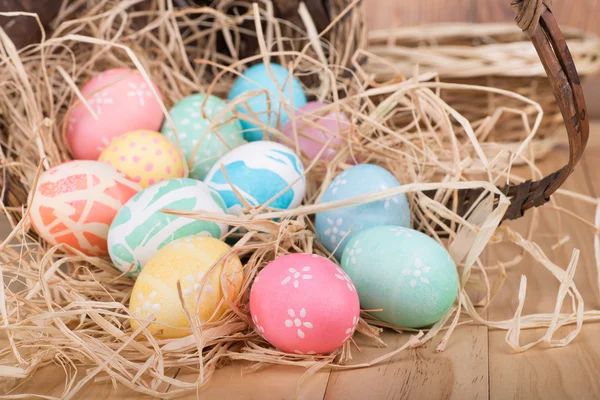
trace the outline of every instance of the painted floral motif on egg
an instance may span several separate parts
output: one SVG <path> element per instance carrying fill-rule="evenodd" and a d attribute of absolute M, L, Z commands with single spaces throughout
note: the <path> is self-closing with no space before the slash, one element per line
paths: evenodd
<path fill-rule="evenodd" d="M 164 181 L 148 187 L 129 200 L 116 216 L 109 230 L 108 239 L 109 252 L 112 260 L 116 267 L 123 272 L 128 272 L 130 276 L 136 277 L 150 258 L 159 250 L 174 240 L 187 236 L 201 234 L 218 238 L 226 233 L 227 225 L 172 215 L 160 211 L 164 209 L 173 209 L 186 211 L 201 210 L 216 213 L 224 213 L 224 203 L 217 193 L 213 192 L 202 182 L 193 179 L 179 178 Z"/>
<path fill-rule="evenodd" d="M 131 179 L 139 183 L 144 188 L 167 179 L 184 177 L 184 160 L 173 144 L 163 135 L 157 132 L 144 130 L 140 130 L 126 133 L 113 139 L 108 146 L 100 155 L 98 160 L 113 166 L 124 173 Z"/>
<path fill-rule="evenodd" d="M 379 226 L 362 231 L 351 239 L 343 252 L 342 267 L 355 284 L 361 301 L 361 306 L 365 309 L 383 309 L 372 316 L 401 327 L 420 328 L 434 323 L 441 319 L 455 302 L 459 285 L 456 267 L 449 254 L 440 244 L 430 237 L 420 232 L 408 228 L 396 226 Z"/>
<path fill-rule="evenodd" d="M 169 112 L 177 133 L 177 137 L 168 121 L 164 122 L 161 132 L 175 145 L 179 141 L 189 167 L 189 174 L 191 178 L 202 180 L 218 159 L 234 148 L 244 143 L 242 128 L 240 121 L 236 119 L 231 111 L 224 113 L 226 102 L 217 97 L 211 95 L 207 98 L 205 94 L 193 94 L 179 101 Z"/>
<path fill-rule="evenodd" d="M 290 254 L 278 258 L 267 265 L 258 275 L 253 284 L 250 295 L 250 310 L 256 331 L 274 346 L 282 351 L 300 354 L 322 354 L 331 352 L 342 346 L 354 334 L 360 315 L 358 295 L 348 275 L 335 264 L 325 258 L 309 254 Z"/>
<path fill-rule="evenodd" d="M 132 314 L 136 319 L 131 320 L 132 331 L 139 327 L 138 319 L 156 318 L 155 322 L 148 326 L 148 330 L 155 336 L 162 339 L 182 337 L 191 334 L 189 320 L 180 302 L 177 286 L 178 281 L 181 286 L 184 301 L 189 313 L 197 309 L 200 322 L 206 322 L 218 320 L 228 307 L 224 297 L 234 302 L 240 291 L 244 275 L 241 262 L 235 254 L 228 254 L 231 248 L 220 240 L 210 237 L 197 235 L 181 238 L 172 242 L 161 249 L 149 260 L 136 281 L 133 288 L 129 307 Z M 216 264 L 225 255 L 224 260 Z"/>
<path fill-rule="evenodd" d="M 318 239 L 328 251 L 334 252 L 337 259 L 341 259 L 344 248 L 353 236 L 365 229 L 375 226 L 386 225 L 410 226 L 410 211 L 407 199 L 403 193 L 386 199 L 369 203 L 317 213 L 315 219 L 315 226 Z M 398 180 L 388 171 L 381 167 L 370 164 L 360 164 L 347 169 L 336 177 L 329 186 L 321 199 L 321 203 L 350 199 L 362 195 L 400 186 Z"/>
<path fill-rule="evenodd" d="M 76 160 L 57 165 L 40 176 L 29 212 L 33 226 L 43 239 L 53 245 L 64 243 L 88 255 L 100 256 L 107 254 L 107 238 L 109 227 L 120 208 L 141 189 L 138 184 L 128 179 L 113 167 L 96 161 Z"/>
<path fill-rule="evenodd" d="M 96 160 L 101 152 L 105 149 L 113 138 L 131 131 L 146 129 L 155 131 L 159 129 L 164 116 L 159 101 L 142 75 L 136 70 L 118 68 L 105 71 L 97 75 L 84 85 L 81 92 L 90 108 L 77 99 L 68 114 L 66 137 L 70 150 L 74 158 Z M 160 96 L 158 89 L 154 87 L 155 92 Z"/>
<path fill-rule="evenodd" d="M 301 204 L 305 191 L 304 167 L 298 156 L 290 149 L 282 144 L 266 141 L 257 141 L 240 146 L 228 153 L 215 164 L 204 180 L 212 189 L 218 192 L 225 202 L 230 214 L 239 214 L 243 206 L 233 190 L 232 185 L 251 206 L 258 206 L 269 202 L 269 207 L 281 209 L 295 208 Z M 221 169 L 222 165 L 228 178 L 226 178 Z M 277 199 L 271 200 L 278 195 Z M 290 185 L 289 189 L 285 190 Z"/>

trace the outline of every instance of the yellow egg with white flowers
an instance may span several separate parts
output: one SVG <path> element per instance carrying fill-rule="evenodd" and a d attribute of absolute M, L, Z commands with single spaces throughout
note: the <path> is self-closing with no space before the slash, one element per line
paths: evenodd
<path fill-rule="evenodd" d="M 197 311 L 200 322 L 211 322 L 219 319 L 228 307 L 226 299 L 233 303 L 241 289 L 244 275 L 242 265 L 236 254 L 230 253 L 231 248 L 226 243 L 213 237 L 198 235 L 178 239 L 161 248 L 147 263 L 135 282 L 131 296 L 129 308 L 132 315 L 131 326 L 133 331 L 137 330 L 141 323 L 152 321 L 147 328 L 151 334 L 160 339 L 184 337 L 191 334 L 190 323 L 180 300 L 177 283 L 180 283 L 182 297 L 186 308 L 190 315 Z"/>

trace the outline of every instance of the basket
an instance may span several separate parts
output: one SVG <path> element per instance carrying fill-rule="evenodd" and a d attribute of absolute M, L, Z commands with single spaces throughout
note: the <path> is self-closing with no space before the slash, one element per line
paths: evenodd
<path fill-rule="evenodd" d="M 390 64 L 399 73 L 409 77 L 418 72 L 436 72 L 441 82 L 487 86 L 516 92 L 539 103 L 545 111 L 539 133 L 531 142 L 533 152 L 536 158 L 543 158 L 564 136 L 561 112 L 546 74 L 533 45 L 526 35 L 514 25 L 502 24 L 474 24 L 453 23 L 369 32 L 369 50 L 386 62 L 378 62 L 377 58 L 371 58 L 365 68 L 382 81 L 394 78 Z M 508 101 L 502 96 L 486 93 L 468 93 L 451 90 L 442 90 L 442 98 L 471 120 L 481 120 L 489 115 L 497 115 L 499 119 L 494 126 L 482 139 L 487 139 L 511 151 L 526 137 L 522 122 L 523 113 L 514 111 L 517 100 Z M 600 71 L 600 38 L 573 28 L 564 28 L 563 32 L 580 77 L 584 78 Z M 525 112 L 529 123 L 533 123 L 534 109 L 530 109 Z"/>
<path fill-rule="evenodd" d="M 244 18 L 204 7 L 196 9 L 166 9 L 174 3 L 155 0 L 148 7 L 125 13 L 131 2 L 78 2 L 60 12 L 52 37 L 40 46 L 25 47 L 19 54 L 0 32 L 6 86 L 0 97 L 2 199 L 14 228 L 7 241 L 0 244 L 1 275 L 10 276 L 18 287 L 3 286 L 2 318 L 10 343 L 3 347 L 1 376 L 11 388 L 46 364 L 88 368 L 89 374 L 76 384 L 70 380 L 62 397 L 77 398 L 79 389 L 100 374 L 141 393 L 176 398 L 207 383 L 217 367 L 233 360 L 300 365 L 309 368 L 307 376 L 330 364 L 337 366 L 351 359 L 349 342 L 330 355 L 284 354 L 272 348 L 257 331 L 246 304 L 249 288 L 260 268 L 279 255 L 295 252 L 329 255 L 315 238 L 311 215 L 329 209 L 387 199 L 408 192 L 417 227 L 448 247 L 462 275 L 460 302 L 426 333 L 415 334 L 404 346 L 378 358 L 378 362 L 389 359 L 401 351 L 426 343 L 438 334 L 445 335 L 438 348 L 441 352 L 464 311 L 473 319 L 506 330 L 506 326 L 482 319 L 463 287 L 472 278 L 471 271 L 502 220 L 519 218 L 529 209 L 545 204 L 565 181 L 581 157 L 588 138 L 588 119 L 577 72 L 551 11 L 544 6 L 530 18 L 531 28 L 526 27 L 551 81 L 565 122 L 571 147 L 568 165 L 540 180 L 523 182 L 500 167 L 473 162 L 481 153 L 470 122 L 436 95 L 445 85 L 424 76 L 383 84 L 373 81 L 356 58 L 364 31 L 363 14 L 358 1 L 329 2 L 333 15 L 330 40 L 321 46 L 313 28 L 300 43 L 310 43 L 310 48 L 288 41 L 294 50 L 260 51 L 260 57 L 284 57 L 300 75 L 306 75 L 305 89 L 310 96 L 330 102 L 351 115 L 352 129 L 336 157 L 328 162 L 302 159 L 309 169 L 305 205 L 291 210 L 253 210 L 238 217 L 226 216 L 222 223 L 249 231 L 231 250 L 245 261 L 242 293 L 235 299 L 227 299 L 229 307 L 222 319 L 201 328 L 190 318 L 193 335 L 184 338 L 159 340 L 148 334 L 142 342 L 132 334 L 128 303 L 134 281 L 114 268 L 105 258 L 93 257 L 43 242 L 30 228 L 27 203 L 40 171 L 70 158 L 63 139 L 63 121 L 74 99 L 77 86 L 105 68 L 133 64 L 153 78 L 162 92 L 166 109 L 190 92 L 225 93 L 235 76 L 235 71 L 257 60 L 231 58 L 218 47 L 218 31 L 240 32 Z M 358 198 L 323 204 L 316 201 L 336 174 L 358 160 L 382 165 L 406 184 Z M 285 43 L 267 2 L 251 8 L 260 45 Z M 361 317 L 356 330 L 380 345 L 378 321 Z M 535 316 L 539 324 L 555 330 L 567 323 L 563 315 Z M 198 379 L 190 382 L 166 375 L 169 367 L 199 372 Z M 541 259 L 535 244 L 513 234 L 504 237 Z M 531 106 L 538 111 L 531 133 L 539 128 L 540 109 L 531 101 L 522 97 L 518 109 Z M 412 124 L 399 126 L 393 117 L 408 114 L 416 116 Z M 178 215 L 199 219 L 215 218 L 198 210 Z M 273 38 L 259 34 L 264 20 L 272 30 Z M 462 127 L 467 139 L 454 135 L 456 125 Z M 83 18 L 76 25 L 68 22 L 73 13 Z M 552 273 L 560 269 L 549 261 L 543 263 Z M 171 386 L 168 394 L 158 391 L 163 382 Z M 468 174 L 473 172 L 489 176 L 489 182 Z M 519 13 L 523 14 L 535 1 L 526 1 Z M 506 100 L 517 97 L 506 91 Z"/>
<path fill-rule="evenodd" d="M 187 56 L 186 60 L 173 60 L 186 66 L 185 74 L 197 85 L 205 85 L 206 89 L 217 75 L 222 75 L 223 70 L 213 66 L 224 64 L 241 69 L 245 66 L 265 61 L 256 56 L 257 45 L 254 23 L 246 18 L 252 15 L 252 7 L 247 3 L 229 0 L 216 2 L 213 7 L 206 7 L 213 2 L 199 0 L 195 2 L 175 1 L 181 10 L 179 25 Z M 342 79 L 352 67 L 352 57 L 356 50 L 365 46 L 367 31 L 365 15 L 360 1 L 335 0 L 326 2 L 315 1 L 313 5 L 321 4 L 321 11 L 327 13 L 318 19 L 322 31 L 317 31 L 316 23 L 306 16 L 302 17 L 300 13 L 292 12 L 292 20 L 298 23 L 315 24 L 309 27 L 299 27 L 280 19 L 279 16 L 290 17 L 290 10 L 297 10 L 289 5 L 301 2 L 278 1 L 279 9 L 268 2 L 261 2 L 260 11 L 263 21 L 269 19 L 272 31 L 264 33 L 271 35 L 272 50 L 277 53 L 270 58 L 275 62 L 285 65 L 293 59 L 286 52 L 304 50 L 308 56 L 319 58 L 327 65 L 331 65 L 336 76 Z M 27 202 L 28 189 L 32 184 L 33 174 L 25 181 L 11 172 L 11 168 L 3 168 L 0 178 L 0 199 L 4 204 L 18 208 Z M 93 2 L 81 2 L 71 1 L 66 3 L 66 11 L 59 15 L 52 25 L 57 26 L 78 15 L 85 15 L 90 12 L 101 14 L 119 5 L 119 1 L 109 2 L 110 6 L 99 7 Z M 137 13 L 131 27 L 142 27 L 149 22 L 143 13 L 164 10 L 166 6 L 162 0 L 138 3 L 131 8 Z M 321 90 L 320 86 L 322 79 L 318 71 L 307 70 L 300 78 L 307 87 L 307 93 L 313 100 Z M 54 164 L 71 159 L 63 143 L 62 132 L 53 131 L 57 146 L 57 153 L 44 155 Z M 230 74 L 219 77 L 218 83 L 210 89 L 215 94 L 225 98 L 235 76 Z M 320 32 L 322 53 L 316 54 L 306 33 L 306 29 L 314 31 L 313 36 Z M 0 128 L 5 136 L 11 132 L 14 121 L 0 120 Z M 39 158 L 41 154 L 30 148 L 33 154 L 12 154 L 8 157 Z M 31 43 L 31 37 L 11 37 L 22 45 Z M 223 23 L 223 29 L 197 29 L 216 23 Z M 176 91 L 171 99 L 167 99 L 166 103 L 169 107 L 177 101 L 180 91 Z M 33 130 L 22 132 L 32 138 L 37 133 Z M 237 61 L 248 58 L 252 60 L 243 64 Z M 224 36 L 231 40 L 225 43 Z M 204 60 L 196 64 L 194 60 Z M 304 65 L 300 59 L 300 69 Z M 150 47 L 156 44 L 146 43 Z M 3 139 L 8 142 L 7 135 Z M 26 11 L 39 11 L 35 9 Z"/>

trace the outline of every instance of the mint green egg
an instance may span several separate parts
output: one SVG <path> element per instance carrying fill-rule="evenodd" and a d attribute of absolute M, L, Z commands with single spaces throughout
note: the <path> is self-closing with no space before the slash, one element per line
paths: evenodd
<path fill-rule="evenodd" d="M 186 97 L 173 106 L 169 113 L 172 119 L 190 171 L 189 177 L 200 180 L 204 179 L 211 167 L 228 151 L 244 143 L 242 126 L 240 122 L 231 111 L 224 114 L 223 110 L 226 106 L 226 101 L 210 94 L 203 105 L 206 94 L 194 94 Z M 160 130 L 172 143 L 177 144 L 174 131 L 166 119 Z M 211 122 L 215 123 L 211 127 Z"/>
<path fill-rule="evenodd" d="M 136 278 L 146 263 L 156 252 L 169 243 L 180 238 L 195 235 L 203 235 L 219 238 L 227 232 L 227 225 L 219 223 L 163 213 L 162 209 L 172 209 L 184 211 L 205 211 L 225 215 L 225 204 L 218 194 L 212 190 L 203 182 L 187 178 L 176 178 L 157 183 L 144 189 L 131 198 L 118 212 L 110 226 L 107 239 L 109 254 L 116 268 L 132 277 Z"/>
<path fill-rule="evenodd" d="M 358 292 L 362 309 L 383 309 L 383 312 L 372 312 L 373 316 L 383 321 L 400 327 L 417 328 L 426 327 L 440 320 L 448 311 L 454 303 L 458 293 L 459 283 L 455 264 L 449 254 L 440 244 L 430 237 L 418 231 L 398 226 L 378 226 L 363 231 L 354 236 L 345 247 L 342 257 L 342 267 L 354 283 Z"/>

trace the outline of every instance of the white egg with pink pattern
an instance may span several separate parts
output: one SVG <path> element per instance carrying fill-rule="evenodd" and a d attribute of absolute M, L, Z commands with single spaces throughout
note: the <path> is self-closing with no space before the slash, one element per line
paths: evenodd
<path fill-rule="evenodd" d="M 339 348 L 352 337 L 358 323 L 360 314 L 359 298 L 353 283 L 345 272 L 336 264 L 321 256 L 301 253 L 282 256 L 269 263 L 258 275 L 252 287 L 250 295 L 250 310 L 255 329 L 258 333 L 279 350 L 290 353 L 303 354 L 327 354 Z"/>

